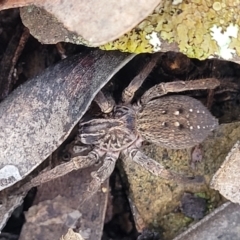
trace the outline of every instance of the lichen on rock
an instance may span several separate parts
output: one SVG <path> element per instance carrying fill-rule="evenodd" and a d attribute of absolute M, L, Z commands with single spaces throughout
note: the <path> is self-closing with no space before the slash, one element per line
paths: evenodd
<path fill-rule="evenodd" d="M 179 51 L 190 57 L 201 59 L 205 59 L 213 55 L 217 55 L 225 59 L 230 59 L 236 54 L 240 57 L 240 30 L 239 32 L 240 20 L 239 14 L 240 8 L 240 0 L 196 0 L 188 1 L 184 0 L 180 1 L 175 1 L 163 0 L 149 17 L 148 17 L 135 28 L 120 38 L 101 47 L 103 49 L 109 50 L 120 49 L 118 50 L 137 53 L 148 52 L 155 52 L 161 50 L 161 41 L 165 40 L 169 43 L 177 43 Z M 216 35 L 216 29 L 218 29 L 226 39 L 226 44 L 219 45 L 219 40 L 215 37 L 221 37 L 220 34 Z M 227 35 L 225 34 L 229 33 L 229 29 L 235 30 L 233 34 Z M 154 33 L 155 42 L 151 37 Z M 155 40 L 158 36 L 158 41 Z"/>

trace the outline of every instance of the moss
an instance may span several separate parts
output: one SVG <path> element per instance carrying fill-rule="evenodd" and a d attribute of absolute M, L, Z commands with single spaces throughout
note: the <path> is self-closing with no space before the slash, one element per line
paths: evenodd
<path fill-rule="evenodd" d="M 175 181 L 168 181 L 153 175 L 132 161 L 123 161 L 124 171 L 124 176 L 126 176 L 129 186 L 130 196 L 137 210 L 137 214 L 142 218 L 146 226 L 152 226 L 156 229 L 164 228 L 164 239 L 172 239 L 186 228 L 191 220 L 175 210 L 180 206 L 181 199 L 184 193 L 192 193 L 207 200 L 207 214 L 227 200 L 222 198 L 219 192 L 214 190 L 209 187 L 209 183 L 218 168 L 219 169 L 232 147 L 240 137 L 240 122 L 227 124 L 221 124 L 218 129 L 201 144 L 202 147 L 203 161 L 199 162 L 196 169 L 193 170 L 189 164 L 191 157 L 191 150 L 187 149 L 175 150 L 162 148 L 153 144 L 145 145 L 143 148 L 144 153 L 153 159 L 164 165 L 166 169 L 170 169 L 185 176 L 204 176 L 205 184 L 182 184 Z"/>
<path fill-rule="evenodd" d="M 230 49 L 227 56 L 224 55 L 225 49 L 223 51 L 214 37 L 211 29 L 215 26 L 221 29 L 223 36 L 229 26 L 235 26 L 239 29 L 240 23 L 239 10 L 240 0 L 192 0 L 190 1 L 184 0 L 180 3 L 175 5 L 169 0 L 165 0 L 153 11 L 155 12 L 142 22 L 133 30 L 120 38 L 101 47 L 103 49 L 111 50 L 118 49 L 122 51 L 135 52 L 133 53 L 154 52 L 160 50 L 153 44 L 156 42 L 151 42 L 148 36 L 153 33 L 157 34 L 159 38 L 159 41 L 165 40 L 169 43 L 176 42 L 178 45 L 180 51 L 188 56 L 200 59 L 204 59 L 212 55 L 217 54 L 226 59 L 233 56 L 236 52 L 240 57 L 240 31 L 237 32 L 237 38 L 230 36 L 230 42 L 226 48 Z M 181 1 L 174 1 L 177 3 Z"/>

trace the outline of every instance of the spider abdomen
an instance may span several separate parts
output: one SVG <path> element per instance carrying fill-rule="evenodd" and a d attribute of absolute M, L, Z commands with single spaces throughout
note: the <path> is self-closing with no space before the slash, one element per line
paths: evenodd
<path fill-rule="evenodd" d="M 178 149 L 191 147 L 203 141 L 209 134 L 213 130 L 218 126 L 218 122 L 216 118 L 212 116 L 206 107 L 202 103 L 195 99 L 187 96 L 175 95 L 172 96 L 162 97 L 151 101 L 146 104 L 141 111 L 138 112 L 136 118 L 136 127 L 139 134 L 146 140 L 167 148 Z"/>

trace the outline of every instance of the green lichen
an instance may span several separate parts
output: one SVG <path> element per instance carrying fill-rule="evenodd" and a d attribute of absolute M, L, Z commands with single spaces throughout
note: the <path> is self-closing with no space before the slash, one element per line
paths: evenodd
<path fill-rule="evenodd" d="M 221 28 L 224 33 L 231 24 L 240 28 L 240 19 L 239 15 L 240 7 L 240 0 L 190 0 L 192 1 L 183 0 L 182 3 L 175 5 L 169 0 L 164 0 L 154 11 L 149 17 L 139 24 L 136 28 L 115 41 L 108 43 L 100 48 L 108 50 L 120 49 L 118 50 L 137 53 L 148 52 L 156 52 L 156 47 L 153 42 L 150 41 L 148 36 L 152 33 L 157 33 L 159 37 L 160 41 L 164 40 L 170 43 L 176 42 L 180 51 L 188 56 L 200 59 L 204 59 L 212 55 L 217 54 L 224 58 L 221 54 L 221 48 L 213 37 L 211 30 L 214 26 Z M 237 38 L 231 37 L 231 41 L 228 45 L 232 53 L 236 52 L 239 57 L 240 55 L 240 31 L 238 31 Z"/>

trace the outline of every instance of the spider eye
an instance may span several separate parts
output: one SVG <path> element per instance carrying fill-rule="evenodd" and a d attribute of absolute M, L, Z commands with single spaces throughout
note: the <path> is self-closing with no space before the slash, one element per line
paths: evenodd
<path fill-rule="evenodd" d="M 123 106 L 119 107 L 116 107 L 114 111 L 114 117 L 116 118 L 120 118 L 128 114 L 132 113 L 132 111 L 129 107 Z"/>
<path fill-rule="evenodd" d="M 115 107 L 114 116 L 118 118 L 118 117 L 122 117 L 124 115 L 124 111 L 123 113 L 122 108 L 117 107 L 116 109 Z"/>
<path fill-rule="evenodd" d="M 94 165 L 95 166 L 99 166 L 101 163 L 101 161 L 99 160 L 95 162 Z"/>
<path fill-rule="evenodd" d="M 63 152 L 62 159 L 64 161 L 70 161 L 71 157 L 71 154 L 69 152 L 65 152 L 64 154 Z"/>

